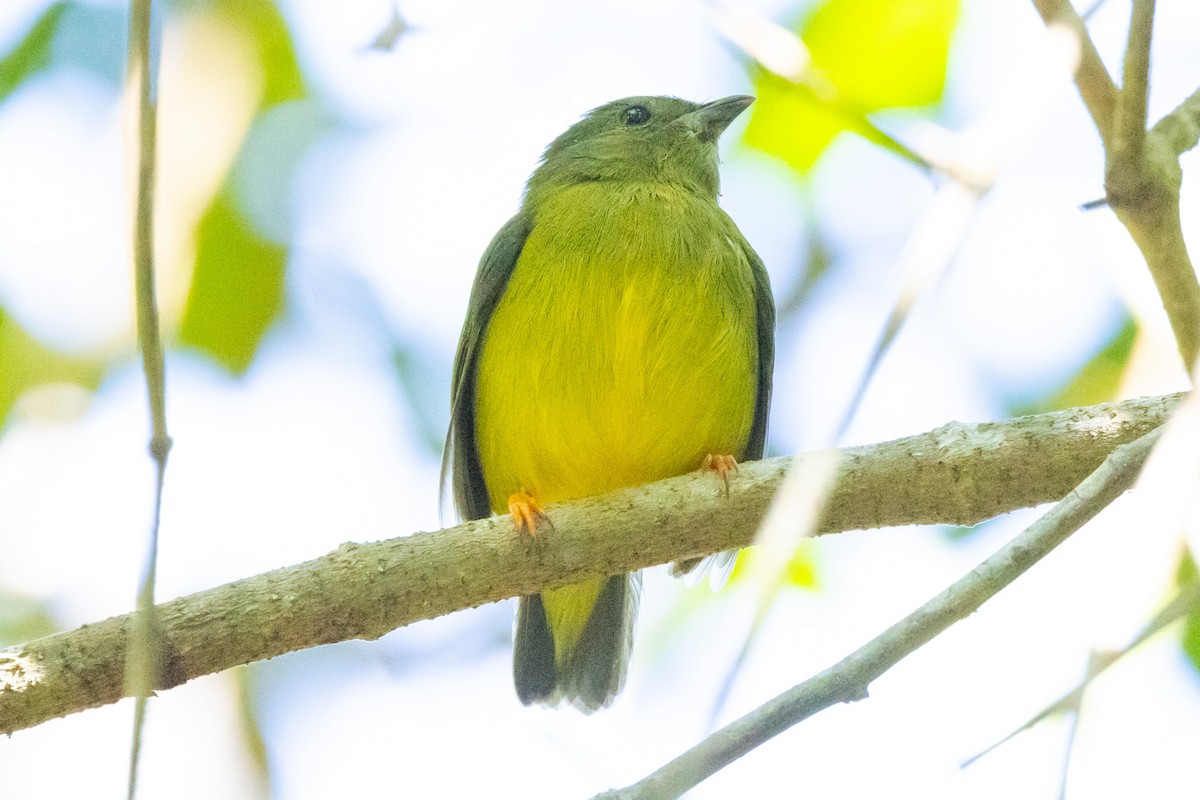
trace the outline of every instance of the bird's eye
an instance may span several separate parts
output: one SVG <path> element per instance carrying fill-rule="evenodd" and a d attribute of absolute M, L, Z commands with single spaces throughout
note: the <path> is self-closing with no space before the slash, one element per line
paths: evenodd
<path fill-rule="evenodd" d="M 651 114 L 644 106 L 636 105 L 628 108 L 623 112 L 622 119 L 623 123 L 628 126 L 640 126 L 645 124 L 650 120 Z"/>

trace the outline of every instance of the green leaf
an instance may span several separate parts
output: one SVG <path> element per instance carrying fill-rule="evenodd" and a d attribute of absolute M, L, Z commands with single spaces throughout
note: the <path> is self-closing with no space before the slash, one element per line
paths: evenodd
<path fill-rule="evenodd" d="M 1114 335 L 1076 375 L 1070 382 L 1059 391 L 1051 401 L 1055 409 L 1086 405 L 1115 400 L 1138 333 L 1137 322 L 1131 317 L 1126 317 L 1122 325 Z"/>
<path fill-rule="evenodd" d="M 51 613 L 45 603 L 23 595 L 13 594 L 0 589 L 0 646 L 17 644 L 48 635 L 60 629 L 60 625 Z"/>
<path fill-rule="evenodd" d="M 1070 380 L 1057 391 L 1038 401 L 1015 404 L 1012 410 L 1014 416 L 1033 414 L 1079 406 L 1091 405 L 1116 399 L 1138 332 L 1137 322 L 1130 316 L 1126 316 L 1121 326 L 1105 344 L 1083 366 Z"/>
<path fill-rule="evenodd" d="M 755 93 L 758 99 L 753 105 L 750 119 L 744 134 L 744 142 L 749 146 L 762 152 L 782 158 L 789 166 L 800 172 L 808 171 L 837 135 L 847 128 L 847 121 L 841 113 L 815 99 L 811 91 L 761 69 L 755 81 Z"/>
<path fill-rule="evenodd" d="M 19 44 L 0 61 L 0 102 L 4 99 L 26 79 L 49 64 L 51 59 L 51 45 L 67 7 L 66 3 L 59 2 L 52 5 L 45 11 Z"/>
<path fill-rule="evenodd" d="M 103 374 L 104 365 L 102 359 L 68 354 L 44 345 L 27 332 L 0 307 L 0 422 L 6 419 L 17 399 L 28 389 L 45 383 L 60 382 L 73 383 L 93 390 L 97 387 Z"/>
<path fill-rule="evenodd" d="M 265 81 L 263 107 L 290 100 L 300 99 L 306 95 L 304 80 L 297 60 L 290 32 L 275 3 L 264 0 L 220 0 L 218 7 L 223 12 L 228 13 L 240 21 L 246 27 L 261 50 L 261 60 Z"/>
<path fill-rule="evenodd" d="M 223 192 L 204 216 L 197 229 L 198 245 L 194 273 L 179 333 L 180 342 L 199 348 L 235 373 L 241 373 L 249 366 L 265 332 L 282 308 L 287 249 L 260 238 L 235 211 L 228 196 Z"/>
<path fill-rule="evenodd" d="M 1181 641 L 1182 649 L 1196 671 L 1200 674 L 1200 608 L 1192 611 L 1185 617 L 1181 635 Z M 1181 559 L 1176 576 L 1177 585 L 1183 587 L 1200 579 L 1200 571 L 1190 552 L 1185 550 Z"/>
<path fill-rule="evenodd" d="M 914 155 L 870 124 L 865 115 L 879 110 L 928 106 L 940 101 L 944 90 L 951 35 L 959 17 L 959 0 L 827 0 L 798 26 L 798 33 L 808 49 L 811 60 L 806 80 L 795 83 L 760 69 L 754 84 L 760 101 L 753 108 L 744 139 L 749 146 L 779 157 L 799 172 L 807 171 L 840 133 L 850 129 L 911 160 Z M 812 87 L 823 87 L 819 98 Z"/>
<path fill-rule="evenodd" d="M 814 590 L 820 590 L 820 579 L 817 552 L 811 539 L 803 539 L 796 548 L 784 570 L 783 581 L 784 586 Z M 757 568 L 751 564 L 754 559 L 763 557 L 764 550 L 760 547 L 752 546 L 741 551 L 730 578 L 730 585 L 743 581 Z"/>
<path fill-rule="evenodd" d="M 806 539 L 797 548 L 787 566 L 786 573 L 786 581 L 789 586 L 813 590 L 820 590 L 820 578 L 816 553 L 816 548 L 812 547 L 812 541 Z"/>
<path fill-rule="evenodd" d="M 235 187 L 245 189 L 247 162 L 243 151 L 226 185 L 198 224 L 196 263 L 179 333 L 180 342 L 202 350 L 235 373 L 244 372 L 251 363 L 265 333 L 282 308 L 287 248 L 268 240 L 266 231 L 257 231 L 249 218 L 238 210 Z M 276 5 L 268 0 L 216 0 L 217 10 L 245 28 L 258 46 L 265 86 L 259 112 L 306 96 L 306 89 L 289 30 Z M 297 157 L 291 161 L 287 175 L 272 175 L 275 191 L 286 192 Z M 262 198 L 240 197 L 246 203 Z"/>
<path fill-rule="evenodd" d="M 830 0 L 816 9 L 799 34 L 809 49 L 813 65 L 837 90 L 842 99 L 865 111 L 926 106 L 940 101 L 944 88 L 951 35 L 958 20 L 960 0 Z"/>

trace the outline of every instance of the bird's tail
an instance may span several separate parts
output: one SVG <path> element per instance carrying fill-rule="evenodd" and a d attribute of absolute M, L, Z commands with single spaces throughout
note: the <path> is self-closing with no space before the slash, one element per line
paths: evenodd
<path fill-rule="evenodd" d="M 623 687 L 633 639 L 633 627 L 640 591 L 640 574 L 616 575 L 600 581 L 592 588 L 585 584 L 520 598 L 514 638 L 514 681 L 519 699 L 526 705 L 537 703 L 552 705 L 565 700 L 587 714 L 609 705 Z M 562 606 L 582 594 L 589 597 L 591 609 L 566 611 Z M 571 616 L 587 620 L 580 626 L 571 625 Z"/>

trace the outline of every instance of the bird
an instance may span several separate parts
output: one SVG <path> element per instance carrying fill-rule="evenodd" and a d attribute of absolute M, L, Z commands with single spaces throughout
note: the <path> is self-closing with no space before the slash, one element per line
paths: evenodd
<path fill-rule="evenodd" d="M 774 360 L 775 309 L 766 267 L 729 216 L 719 207 L 718 137 L 755 99 L 738 94 L 702 104 L 665 96 L 628 97 L 593 108 L 549 145 L 527 183 L 519 209 L 491 240 L 478 265 L 454 362 L 449 429 L 443 454 L 442 490 L 464 520 L 510 513 L 518 530 L 536 537 L 544 506 L 706 469 L 728 480 L 737 463 L 763 457 Z M 605 575 L 519 598 L 514 630 L 513 675 L 517 696 L 524 705 L 568 703 L 587 714 L 609 705 L 624 687 L 641 582 L 636 574 Z"/>

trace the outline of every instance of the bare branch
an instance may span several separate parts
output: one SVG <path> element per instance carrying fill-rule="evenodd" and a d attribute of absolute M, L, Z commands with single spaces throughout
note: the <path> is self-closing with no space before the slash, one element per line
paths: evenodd
<path fill-rule="evenodd" d="M 1125 88 L 1118 92 L 1102 63 L 1082 21 L 1068 0 L 1031 0 L 1047 24 L 1065 24 L 1080 36 L 1081 56 L 1076 75 L 1077 87 L 1100 133 L 1106 151 L 1106 200 L 1143 254 L 1165 308 L 1186 370 L 1190 372 L 1200 356 L 1200 284 L 1188 253 L 1179 216 L 1182 175 L 1178 155 L 1193 146 L 1200 135 L 1200 103 L 1195 94 L 1146 135 L 1145 130 L 1151 34 L 1154 10 L 1154 0 L 1135 0 L 1125 56 Z"/>
<path fill-rule="evenodd" d="M 1200 140 L 1200 88 L 1198 88 L 1174 110 L 1156 123 L 1151 130 L 1152 136 L 1162 141 L 1167 150 L 1177 157 L 1195 147 Z"/>
<path fill-rule="evenodd" d="M 1161 431 L 1152 431 L 1135 441 L 1117 447 L 1102 465 L 1035 523 L 962 578 L 841 662 L 777 697 L 720 730 L 640 782 L 623 789 L 597 795 L 597 800 L 664 800 L 676 798 L 711 775 L 797 723 L 834 704 L 866 699 L 869 684 L 905 657 L 961 619 L 965 618 L 1045 556 L 1132 485 Z"/>
<path fill-rule="evenodd" d="M 372 640 L 408 623 L 540 590 L 749 545 L 793 458 L 743 464 L 727 495 L 709 476 L 691 475 L 548 508 L 556 525 L 536 551 L 514 533 L 507 517 L 481 520 L 438 531 L 365 544 L 346 544 L 326 556 L 160 604 L 158 609 L 168 647 L 158 689 L 169 688 L 199 676 L 308 647 L 356 638 Z M 821 533 L 909 524 L 973 524 L 1006 512 L 1062 498 L 1116 447 L 1160 426 L 1183 396 L 1166 395 L 983 424 L 950 423 L 927 433 L 880 444 L 839 450 L 836 478 L 817 530 Z M 49 719 L 115 701 L 125 695 L 124 672 L 132 615 L 124 615 L 0 651 L 0 733 L 9 733 Z"/>
<path fill-rule="evenodd" d="M 1193 581 L 1177 589 L 1172 599 L 1143 628 L 1128 645 L 1118 651 L 1094 651 L 1090 654 L 1084 678 L 1079 684 L 1047 705 L 1018 727 L 993 744 L 963 762 L 963 768 L 989 754 L 1021 733 L 1030 729 L 1047 718 L 1061 714 L 1078 712 L 1086 689 L 1099 676 L 1114 664 L 1164 628 L 1200 609 L 1200 581 Z"/>
<path fill-rule="evenodd" d="M 1080 41 L 1080 60 L 1075 76 L 1076 85 L 1098 129 L 1106 148 L 1110 145 L 1118 91 L 1087 32 L 1085 24 L 1068 0 L 1033 0 L 1033 4 L 1047 25 L 1056 24 L 1064 25 L 1076 34 Z"/>
<path fill-rule="evenodd" d="M 1149 71 L 1152 27 L 1155 5 L 1154 0 L 1134 0 L 1124 60 L 1123 81 L 1117 97 L 1113 136 L 1109 148 L 1110 160 L 1131 160 L 1135 162 L 1141 158 L 1146 132 Z"/>

